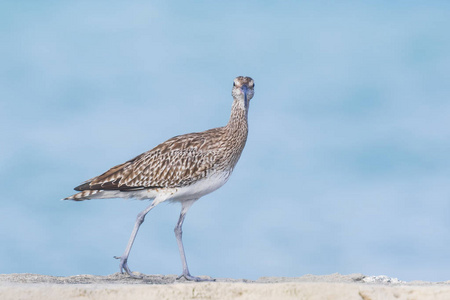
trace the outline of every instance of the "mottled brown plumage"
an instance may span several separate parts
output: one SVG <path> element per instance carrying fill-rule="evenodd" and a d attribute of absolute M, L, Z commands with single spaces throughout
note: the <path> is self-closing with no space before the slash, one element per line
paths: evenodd
<path fill-rule="evenodd" d="M 101 191 L 111 190 L 126 191 L 134 191 L 142 189 L 171 188 L 186 186 L 206 177 L 212 173 L 228 169 L 232 171 L 238 160 L 245 145 L 248 131 L 247 118 L 247 109 L 242 109 L 236 101 L 232 107 L 232 112 L 227 126 L 211 129 L 206 131 L 176 136 L 160 144 L 154 148 L 122 164 L 113 167 L 104 173 L 85 182 L 74 189 L 78 191 L 84 191 L 84 193 L 78 193 L 64 200 L 85 200 Z M 233 91 L 246 84 L 253 89 L 253 80 L 247 77 L 239 77 L 235 79 Z M 85 192 L 89 190 L 93 192 Z"/>
<path fill-rule="evenodd" d="M 146 214 L 156 205 L 166 200 L 182 202 L 182 210 L 175 231 L 183 265 L 183 276 L 189 280 L 201 280 L 190 275 L 187 265 L 181 235 L 181 229 L 186 212 L 193 203 L 201 197 L 221 187 L 227 181 L 240 157 L 247 139 L 248 129 L 247 118 L 250 100 L 254 93 L 254 81 L 249 77 L 240 76 L 234 80 L 232 95 L 234 99 L 229 121 L 226 126 L 212 129 L 206 131 L 176 136 L 160 144 L 154 148 L 122 164 L 115 166 L 104 173 L 85 182 L 74 189 L 80 192 L 64 199 L 79 201 L 98 198 L 124 198 L 153 199 L 152 204 L 139 214 L 136 223 L 124 254 L 120 258 L 120 272 L 126 271 L 130 276 L 134 276 L 127 265 L 127 259 L 138 230 L 143 221 Z"/>
<path fill-rule="evenodd" d="M 97 189 L 97 190 L 116 189 L 125 191 L 130 189 L 143 188 L 170 188 L 184 186 L 202 178 L 206 177 L 208 172 L 214 171 L 214 168 L 218 168 L 223 166 L 225 158 L 221 153 L 227 146 L 225 142 L 221 139 L 224 135 L 225 128 L 222 127 L 198 133 L 193 133 L 174 137 L 152 149 L 122 164 L 116 166 L 99 176 L 92 179 L 76 188 L 76 190 Z"/>

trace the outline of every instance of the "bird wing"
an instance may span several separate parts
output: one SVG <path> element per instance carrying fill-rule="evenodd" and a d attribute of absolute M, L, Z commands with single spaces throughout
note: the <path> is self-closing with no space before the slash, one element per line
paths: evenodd
<path fill-rule="evenodd" d="M 124 191 L 148 188 L 154 188 L 177 187 L 190 184 L 204 177 L 221 162 L 221 158 L 218 154 L 222 146 L 220 139 L 222 127 L 199 133 L 193 133 L 174 137 L 146 152 L 122 164 L 115 166 L 104 173 L 83 183 L 74 189 L 79 191 L 88 190 L 120 190 Z"/>

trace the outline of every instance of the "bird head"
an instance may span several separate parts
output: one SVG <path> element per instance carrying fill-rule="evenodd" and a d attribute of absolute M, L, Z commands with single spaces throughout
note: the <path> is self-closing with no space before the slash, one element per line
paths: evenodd
<path fill-rule="evenodd" d="M 234 79 L 232 93 L 233 98 L 237 100 L 242 101 L 245 106 L 245 108 L 248 108 L 248 105 L 254 94 L 254 87 L 255 85 L 253 79 L 249 77 L 241 76 L 239 76 Z"/>

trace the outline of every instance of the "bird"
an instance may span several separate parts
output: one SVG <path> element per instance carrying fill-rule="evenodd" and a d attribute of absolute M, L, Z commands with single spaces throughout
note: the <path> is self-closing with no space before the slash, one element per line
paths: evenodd
<path fill-rule="evenodd" d="M 129 255 L 139 229 L 147 214 L 157 205 L 165 201 L 181 203 L 181 210 L 178 221 L 174 230 L 182 264 L 182 273 L 177 279 L 183 278 L 190 281 L 204 281 L 209 279 L 192 276 L 189 271 L 182 239 L 182 226 L 189 208 L 200 198 L 218 189 L 226 183 L 233 171 L 240 157 L 246 143 L 248 134 L 248 114 L 250 101 L 253 97 L 255 84 L 252 78 L 244 76 L 237 76 L 233 82 L 232 93 L 233 101 L 229 120 L 226 125 L 201 132 L 190 133 L 173 137 L 151 149 L 121 164 L 117 165 L 100 175 L 85 181 L 73 189 L 79 192 L 62 200 L 69 200 L 80 201 L 93 199 L 130 198 L 141 200 L 151 200 L 151 204 L 138 214 L 130 238 L 122 255 L 113 257 L 120 260 L 119 271 L 135 278 L 143 278 L 131 271 L 128 265 Z"/>

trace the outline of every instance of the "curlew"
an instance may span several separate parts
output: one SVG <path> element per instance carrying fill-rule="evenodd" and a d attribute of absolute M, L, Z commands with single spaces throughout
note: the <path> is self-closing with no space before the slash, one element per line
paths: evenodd
<path fill-rule="evenodd" d="M 140 277 L 132 273 L 128 265 L 129 254 L 139 229 L 144 220 L 147 213 L 160 203 L 165 201 L 180 202 L 182 207 L 179 219 L 174 230 L 181 258 L 183 271 L 179 278 L 184 277 L 188 280 L 200 281 L 205 280 L 191 275 L 188 268 L 182 238 L 182 226 L 187 212 L 194 202 L 203 196 L 216 190 L 226 183 L 239 159 L 247 140 L 248 128 L 248 115 L 249 103 L 254 94 L 254 82 L 252 78 L 240 76 L 234 79 L 232 91 L 233 100 L 230 119 L 226 126 L 216 128 L 205 131 L 176 136 L 164 142 L 152 149 L 122 164 L 113 167 L 104 173 L 86 181 L 75 188 L 78 193 L 64 199 L 78 201 L 94 199 L 119 198 L 133 198 L 141 200 L 152 200 L 151 204 L 137 215 L 134 227 L 124 253 L 120 257 L 114 257 L 121 260 L 119 266 L 121 274 L 125 272 L 131 277 Z"/>

